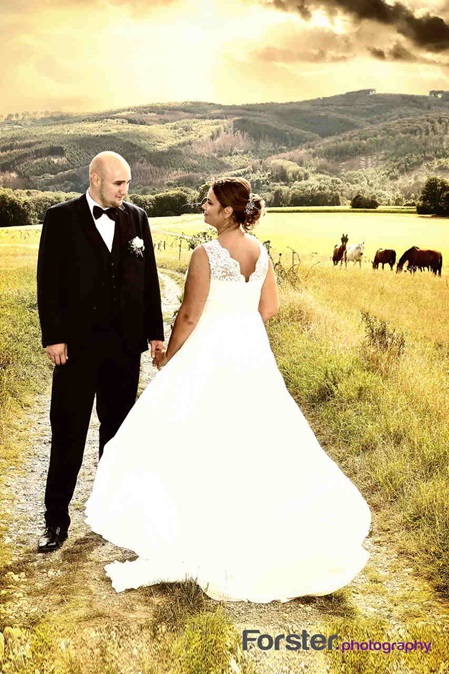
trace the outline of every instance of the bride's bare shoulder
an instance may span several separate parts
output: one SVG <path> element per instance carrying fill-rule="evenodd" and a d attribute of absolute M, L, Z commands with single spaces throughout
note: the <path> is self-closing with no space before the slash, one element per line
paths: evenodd
<path fill-rule="evenodd" d="M 201 244 L 196 247 L 193 251 L 190 260 L 188 271 L 190 275 L 200 273 L 204 273 L 208 272 L 209 268 L 209 257 L 204 246 Z"/>

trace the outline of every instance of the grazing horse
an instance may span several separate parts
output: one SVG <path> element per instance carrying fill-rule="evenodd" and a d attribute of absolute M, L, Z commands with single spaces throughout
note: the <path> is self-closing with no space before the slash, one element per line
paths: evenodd
<path fill-rule="evenodd" d="M 341 241 L 341 246 L 335 245 L 334 247 L 332 260 L 335 267 L 339 263 L 343 264 L 343 257 L 346 250 L 346 245 L 348 241 L 348 235 L 342 234 Z"/>
<path fill-rule="evenodd" d="M 441 276 L 442 264 L 442 256 L 441 252 L 433 250 L 427 250 L 421 249 L 414 245 L 413 247 L 404 252 L 397 264 L 396 272 L 401 272 L 406 261 L 409 263 L 407 268 L 414 272 L 415 272 L 417 268 L 421 269 L 426 268 L 433 272 L 433 274 Z"/>
<path fill-rule="evenodd" d="M 382 271 L 385 264 L 389 264 L 392 271 L 394 265 L 396 262 L 396 251 L 391 249 L 385 249 L 379 248 L 376 252 L 374 260 L 372 264 L 373 269 L 378 269 L 379 264 L 382 264 Z"/>
<path fill-rule="evenodd" d="M 361 270 L 361 263 L 364 252 L 364 242 L 352 245 L 347 248 L 344 255 L 345 266 L 347 269 L 347 262 L 352 261 L 354 267 L 356 262 L 359 262 L 359 267 Z"/>

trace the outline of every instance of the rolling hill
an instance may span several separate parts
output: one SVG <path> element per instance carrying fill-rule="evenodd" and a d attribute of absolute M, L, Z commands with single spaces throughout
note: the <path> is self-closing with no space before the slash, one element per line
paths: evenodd
<path fill-rule="evenodd" d="M 170 187 L 183 186 L 197 188 L 213 176 L 234 173 L 246 174 L 266 197 L 272 198 L 275 190 L 322 191 L 338 192 L 342 199 L 349 199 L 354 190 L 371 191 L 385 201 L 416 198 L 426 177 L 432 173 L 449 174 L 449 97 L 378 94 L 369 89 L 325 98 L 281 104 L 220 105 L 211 103 L 191 102 L 142 106 L 82 115 L 8 116 L 0 122 L 0 183 L 8 187 L 27 189 L 78 191 L 85 189 L 89 160 L 98 152 L 105 149 L 115 150 L 127 158 L 133 168 L 133 192 L 154 193 Z"/>

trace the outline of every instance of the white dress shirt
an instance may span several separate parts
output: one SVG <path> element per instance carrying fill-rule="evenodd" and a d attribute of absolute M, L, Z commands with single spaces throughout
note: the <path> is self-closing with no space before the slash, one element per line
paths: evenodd
<path fill-rule="evenodd" d="M 105 214 L 103 214 L 100 218 L 96 219 L 94 218 L 93 211 L 94 206 L 98 206 L 103 209 L 105 208 L 97 203 L 91 196 L 88 189 L 86 195 L 87 201 L 95 224 L 106 245 L 110 252 L 112 251 L 113 240 L 115 231 L 115 221 Z"/>

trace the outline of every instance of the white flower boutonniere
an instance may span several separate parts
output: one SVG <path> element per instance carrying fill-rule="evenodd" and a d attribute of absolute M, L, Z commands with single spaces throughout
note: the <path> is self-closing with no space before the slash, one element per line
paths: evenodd
<path fill-rule="evenodd" d="M 132 254 L 137 255 L 135 256 L 143 257 L 143 253 L 145 249 L 144 242 L 142 239 L 137 236 L 130 240 L 128 244 L 128 248 Z"/>

